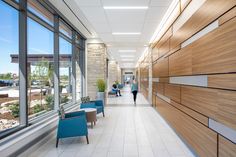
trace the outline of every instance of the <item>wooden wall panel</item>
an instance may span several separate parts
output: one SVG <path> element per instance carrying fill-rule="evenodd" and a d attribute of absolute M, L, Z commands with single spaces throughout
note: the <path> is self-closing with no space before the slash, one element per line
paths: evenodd
<path fill-rule="evenodd" d="M 163 77 L 167 77 L 168 75 L 168 58 L 163 58 L 161 59 L 160 59 L 156 62 L 158 63 L 153 64 L 153 73 L 154 71 L 153 76 L 154 78 Z"/>
<path fill-rule="evenodd" d="M 227 89 L 236 90 L 236 74 L 222 74 L 220 75 L 208 75 L 208 87 L 219 88 Z"/>
<path fill-rule="evenodd" d="M 166 41 L 166 42 L 161 45 L 159 49 L 159 54 L 158 52 L 159 56 L 160 57 L 161 57 L 169 52 L 170 48 L 169 47 L 170 43 L 169 45 L 169 40 Z"/>
<path fill-rule="evenodd" d="M 221 73 L 236 72 L 236 38 L 236 18 L 234 18 L 226 23 L 220 27 L 209 33 L 193 43 L 192 45 L 193 65 L 193 74 L 202 74 L 217 73 Z"/>
<path fill-rule="evenodd" d="M 221 25 L 235 17 L 236 17 L 236 7 L 233 8 L 222 16 L 222 17 L 219 18 L 219 24 Z"/>
<path fill-rule="evenodd" d="M 219 136 L 219 157 L 235 157 L 236 155 L 236 144 L 233 143 L 225 138 L 221 136 Z"/>
<path fill-rule="evenodd" d="M 181 104 L 182 104 L 194 110 L 207 116 L 208 117 L 210 117 L 214 118 L 217 111 L 218 107 L 216 97 L 217 99 L 217 90 L 208 89 L 206 88 L 192 87 L 186 86 L 182 86 L 181 89 Z"/>
<path fill-rule="evenodd" d="M 189 75 L 193 74 L 192 73 L 192 55 L 191 51 L 192 51 L 190 46 L 183 48 L 170 56 L 169 57 L 169 75 L 172 76 Z"/>
<path fill-rule="evenodd" d="M 208 126 L 208 119 L 207 117 L 202 115 L 197 112 L 195 112 L 195 111 L 188 108 L 184 106 L 173 101 L 171 101 L 171 105 L 172 105 L 177 108 L 184 112 L 195 119 L 207 126 Z"/>
<path fill-rule="evenodd" d="M 185 23 L 177 32 L 173 33 L 173 35 L 171 39 L 170 44 L 171 49 L 173 49 L 181 43 L 192 36 L 192 35 L 196 33 L 202 29 L 207 25 L 216 19 L 220 16 L 225 12 L 232 8 L 236 3 L 235 0 L 229 0 L 225 1 L 219 0 L 207 0 L 191 17 L 188 21 L 185 22 Z"/>
<path fill-rule="evenodd" d="M 175 129 L 187 142 L 190 146 L 192 146 L 200 157 L 217 157 L 217 134 L 213 131 L 187 115 L 164 101 L 157 97 L 156 99 L 157 103 L 157 109 L 161 114 Z"/>
<path fill-rule="evenodd" d="M 218 100 L 218 109 L 215 117 L 217 121 L 227 126 L 236 130 L 236 91 L 230 91 L 222 90 L 218 90 L 218 95 L 214 98 Z"/>
<path fill-rule="evenodd" d="M 155 92 L 157 92 L 157 82 L 153 82 L 152 85 L 152 90 Z"/>
<path fill-rule="evenodd" d="M 181 104 L 182 104 L 200 113 L 217 121 L 227 126 L 236 130 L 236 91 L 219 90 L 206 88 L 194 87 L 186 86 L 182 86 L 181 89 Z"/>
<path fill-rule="evenodd" d="M 157 83 L 157 93 L 164 95 L 164 83 Z"/>
<path fill-rule="evenodd" d="M 166 84 L 165 84 L 164 88 L 165 86 L 164 94 L 165 96 L 170 98 L 170 99 L 175 101 L 176 102 L 180 103 L 180 85 Z"/>
<path fill-rule="evenodd" d="M 158 52 L 158 47 L 156 46 L 152 49 L 152 53 L 153 61 L 156 61 L 158 58 L 159 57 Z"/>

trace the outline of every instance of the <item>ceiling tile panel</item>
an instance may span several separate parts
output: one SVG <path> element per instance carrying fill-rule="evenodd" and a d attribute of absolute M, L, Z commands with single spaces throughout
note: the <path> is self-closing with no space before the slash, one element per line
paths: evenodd
<path fill-rule="evenodd" d="M 102 7 L 80 7 L 83 13 L 84 13 L 88 20 L 89 21 L 92 23 L 95 22 L 105 23 L 107 22 L 104 10 Z"/>
<path fill-rule="evenodd" d="M 101 3 L 101 1 L 99 0 L 75 0 L 76 3 L 80 6 L 102 6 Z"/>
<path fill-rule="evenodd" d="M 104 6 L 148 6 L 150 0 L 101 0 Z"/>
<path fill-rule="evenodd" d="M 169 6 L 171 4 L 172 0 L 151 0 L 150 5 L 151 6 Z"/>

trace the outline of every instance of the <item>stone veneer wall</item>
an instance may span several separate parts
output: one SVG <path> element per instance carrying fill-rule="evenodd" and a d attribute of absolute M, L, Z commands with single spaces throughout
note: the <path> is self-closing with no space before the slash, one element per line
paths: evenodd
<path fill-rule="evenodd" d="M 91 99 L 95 99 L 96 97 L 97 90 L 96 83 L 97 79 L 104 79 L 106 82 L 106 56 L 107 58 L 106 51 L 106 47 L 104 44 L 100 43 L 88 43 L 87 46 L 87 95 L 90 96 Z"/>
<path fill-rule="evenodd" d="M 121 79 L 121 71 L 118 65 L 115 61 L 109 61 L 108 66 L 108 90 L 109 90 L 111 89 L 114 82 L 115 81 L 119 81 L 120 83 Z"/>

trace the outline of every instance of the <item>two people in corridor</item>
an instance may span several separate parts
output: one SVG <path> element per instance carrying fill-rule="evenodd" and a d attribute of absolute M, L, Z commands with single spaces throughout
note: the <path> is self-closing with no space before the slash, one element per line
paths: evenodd
<path fill-rule="evenodd" d="M 138 84 L 136 80 L 134 78 L 131 85 L 131 91 L 133 95 L 134 104 L 136 105 L 137 94 L 138 92 Z M 121 96 L 121 94 L 120 90 L 115 82 L 112 86 L 112 92 L 113 90 L 116 94 L 116 96 Z"/>

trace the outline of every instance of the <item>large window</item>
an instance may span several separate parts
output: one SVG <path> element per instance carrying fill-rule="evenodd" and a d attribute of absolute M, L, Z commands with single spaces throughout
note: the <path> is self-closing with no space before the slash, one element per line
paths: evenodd
<path fill-rule="evenodd" d="M 0 131 L 2 131 L 19 125 L 19 69 L 18 59 L 14 57 L 19 55 L 18 48 L 19 50 L 18 39 L 19 34 L 18 25 L 18 11 L 8 5 L 2 1 L 0 1 L 0 22 L 1 20 L 0 29 L 0 55 L 1 53 L 0 62 Z"/>
<path fill-rule="evenodd" d="M 27 124 L 34 125 L 35 122 L 39 121 L 45 117 L 56 113 L 58 107 L 57 105 L 71 104 L 72 100 L 79 97 L 81 92 L 81 82 L 80 78 L 81 74 L 80 70 L 81 66 L 79 60 L 79 54 L 84 52 L 84 39 L 79 34 L 74 31 L 72 27 L 53 10 L 46 2 L 37 0 L 21 0 L 19 1 L 23 4 L 27 2 L 28 7 L 24 9 L 24 5 L 19 6 L 18 0 L 10 1 L 4 1 L 0 0 L 0 81 L 0 139 L 26 126 Z M 74 53 L 76 58 L 76 66 L 72 65 L 72 49 L 74 43 L 77 48 Z M 73 78 L 72 71 L 76 73 L 76 82 L 72 82 Z M 59 60 L 55 62 L 56 57 L 59 52 Z M 72 32 L 76 33 L 76 38 L 72 37 Z M 59 32 L 55 29 L 58 24 L 59 26 Z M 72 86 L 76 86 L 76 90 L 72 90 Z M 27 45 L 27 54 L 26 56 L 25 45 Z M 59 70 L 59 78 L 55 77 L 57 74 Z M 24 101 L 26 95 L 29 101 Z M 57 66 L 56 62 L 59 62 L 59 67 Z M 18 31 L 20 27 L 23 31 Z M 58 100 L 58 92 L 59 94 L 60 98 Z M 28 14 L 24 14 L 26 10 Z M 60 38 L 56 38 L 58 34 Z M 60 20 L 56 21 L 58 17 Z M 28 115 L 24 115 L 28 112 Z M 59 82 L 59 84 L 54 83 Z"/>
<path fill-rule="evenodd" d="M 52 32 L 38 23 L 29 18 L 28 19 L 28 109 L 31 118 L 40 113 L 44 113 L 53 109 L 54 94 L 53 81 L 53 57 L 54 59 L 53 52 L 53 32 Z"/>
<path fill-rule="evenodd" d="M 60 36 L 59 43 L 59 56 L 60 60 L 59 63 L 60 69 L 59 71 L 60 75 L 60 87 L 59 85 L 60 93 L 60 104 L 62 104 L 70 102 L 72 99 L 72 44 L 66 40 L 61 37 Z"/>

